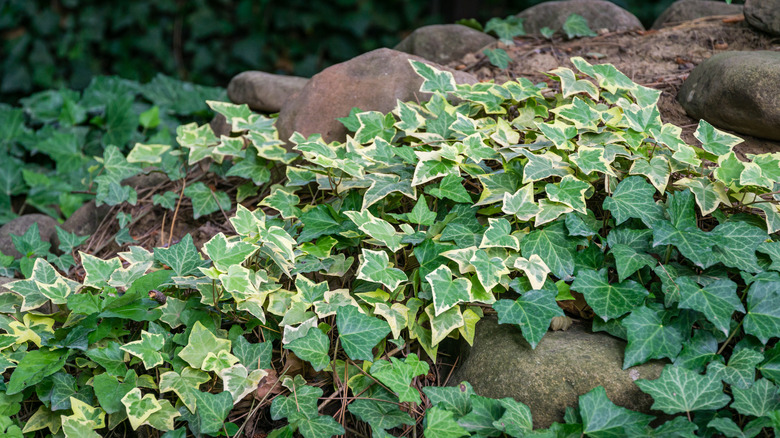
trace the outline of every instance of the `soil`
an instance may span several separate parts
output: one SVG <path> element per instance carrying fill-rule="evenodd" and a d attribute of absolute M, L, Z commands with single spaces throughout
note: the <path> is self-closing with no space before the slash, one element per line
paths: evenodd
<path fill-rule="evenodd" d="M 714 54 L 728 50 L 765 50 L 780 51 L 780 38 L 761 33 L 749 26 L 741 15 L 702 18 L 659 30 L 604 33 L 596 37 L 566 41 L 557 35 L 552 41 L 541 37 L 517 37 L 514 46 L 494 45 L 505 49 L 513 60 L 508 69 L 500 69 L 490 64 L 483 53 L 468 54 L 463 59 L 449 63 L 449 67 L 470 72 L 483 81 L 492 80 L 501 83 L 520 77 L 555 85 L 543 72 L 562 66 L 574 68 L 569 59 L 575 56 L 583 57 L 591 63 L 611 63 L 637 83 L 661 90 L 659 108 L 663 122 L 683 127 L 683 139 L 692 144 L 698 144 L 693 135 L 698 121 L 688 117 L 676 99 L 678 90 L 693 68 Z M 186 233 L 191 233 L 198 248 L 219 231 L 231 234 L 232 228 L 221 212 L 196 220 L 192 220 L 192 207 L 185 196 L 174 221 L 173 213 L 151 203 L 151 195 L 169 190 L 180 193 L 181 183 L 168 182 L 139 192 L 139 202 L 135 207 L 126 205 L 121 208 L 138 219 L 130 226 L 130 235 L 138 240 L 135 244 L 148 248 L 164 246 L 177 242 Z M 102 258 L 111 257 L 123 249 L 113 241 L 112 237 L 117 230 L 115 216 L 121 210 L 114 208 L 84 249 Z M 780 151 L 780 143 L 734 133 L 746 141 L 734 149 L 744 159 L 744 154 Z M 227 181 L 212 177 L 210 184 L 221 190 L 233 193 L 241 182 L 235 179 Z M 252 208 L 267 194 L 262 192 L 242 203 Z M 188 183 L 202 179 L 202 169 L 188 176 Z"/>

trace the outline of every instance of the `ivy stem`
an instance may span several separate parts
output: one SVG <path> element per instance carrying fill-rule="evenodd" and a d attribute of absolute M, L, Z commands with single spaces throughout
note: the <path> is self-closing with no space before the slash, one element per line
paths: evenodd
<path fill-rule="evenodd" d="M 744 318 L 740 321 L 738 325 L 727 339 L 718 350 L 716 354 L 720 355 L 739 330 L 744 322 Z"/>
<path fill-rule="evenodd" d="M 667 247 L 664 258 L 664 265 L 668 264 L 669 260 L 671 256 L 672 249 L 672 245 L 670 244 L 671 245 L 667 245 Z"/>

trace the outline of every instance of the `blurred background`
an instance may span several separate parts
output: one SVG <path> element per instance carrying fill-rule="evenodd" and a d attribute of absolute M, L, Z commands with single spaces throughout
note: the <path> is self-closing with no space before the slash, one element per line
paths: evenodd
<path fill-rule="evenodd" d="M 326 67 L 379 47 L 392 47 L 415 28 L 428 24 L 451 23 L 463 18 L 474 18 L 483 24 L 492 17 L 503 17 L 517 13 L 542 0 L 289 0 L 139 0 L 112 2 L 101 0 L 0 0 L 0 35 L 3 55 L 0 67 L 0 100 L 8 103 L 38 90 L 63 87 L 81 90 L 97 75 L 115 75 L 143 82 L 149 81 L 158 73 L 204 85 L 225 87 L 232 76 L 244 70 L 259 70 L 276 73 L 310 76 Z M 635 14 L 647 27 L 674 0 L 612 0 Z"/>

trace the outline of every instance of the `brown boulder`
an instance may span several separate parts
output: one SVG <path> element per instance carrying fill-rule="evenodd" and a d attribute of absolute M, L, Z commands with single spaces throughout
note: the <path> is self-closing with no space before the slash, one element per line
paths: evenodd
<path fill-rule="evenodd" d="M 469 27 L 457 24 L 448 24 L 444 25 L 430 25 L 419 28 L 395 46 L 394 50 L 415 55 L 440 64 L 446 64 L 454 60 L 460 59 L 467 54 L 476 52 L 496 41 L 494 37 Z"/>
<path fill-rule="evenodd" d="M 292 76 L 279 75 L 258 71 L 245 71 L 232 78 L 227 89 L 228 96 L 233 103 L 240 104 L 247 104 L 253 111 L 272 113 L 278 112 L 286 102 L 294 97 L 308 82 L 307 78 Z"/>
<path fill-rule="evenodd" d="M 539 34 L 541 28 L 546 27 L 556 31 L 560 30 L 568 17 L 572 14 L 578 14 L 586 19 L 589 27 L 593 30 L 606 29 L 610 31 L 644 30 L 643 25 L 633 14 L 608 1 L 602 0 L 567 0 L 563 1 L 551 1 L 538 4 L 523 11 L 516 15 L 523 19 L 524 30 L 528 34 Z"/>
<path fill-rule="evenodd" d="M 430 64 L 438 69 L 453 72 L 456 83 L 477 83 L 477 78 L 470 74 L 449 69 L 422 58 L 386 48 L 382 48 L 364 54 L 342 63 L 334 65 L 313 76 L 300 93 L 282 107 L 277 123 L 280 139 L 287 141 L 295 130 L 306 136 L 319 132 L 325 141 L 344 141 L 348 130 L 336 118 L 347 117 L 354 106 L 366 111 L 378 111 L 386 113 L 395 108 L 397 101 L 427 101 L 431 95 L 419 91 L 423 79 L 415 73 L 408 60 L 412 59 Z"/>
<path fill-rule="evenodd" d="M 677 25 L 683 22 L 709 16 L 728 15 L 737 15 L 743 13 L 743 5 L 733 4 L 728 4 L 721 0 L 716 1 L 712 0 L 680 0 L 670 5 L 655 21 L 651 29 L 658 29 Z"/>
<path fill-rule="evenodd" d="M 780 35 L 780 0 L 746 0 L 744 7 L 744 14 L 747 22 L 752 26 L 764 32 L 774 35 Z"/>

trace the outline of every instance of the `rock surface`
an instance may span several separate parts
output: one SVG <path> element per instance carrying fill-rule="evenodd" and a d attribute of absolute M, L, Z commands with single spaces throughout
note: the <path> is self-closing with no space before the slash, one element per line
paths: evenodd
<path fill-rule="evenodd" d="M 346 138 L 347 130 L 336 118 L 348 116 L 351 109 L 357 107 L 364 111 L 378 111 L 386 113 L 395 108 L 397 100 L 406 101 L 427 101 L 430 97 L 430 93 L 421 93 L 419 89 L 422 83 L 422 78 L 416 74 L 409 62 L 410 59 L 428 63 L 439 69 L 453 72 L 456 82 L 461 83 L 477 83 L 476 78 L 470 74 L 451 70 L 416 56 L 385 48 L 369 52 L 342 63 L 327 68 L 313 77 L 298 95 L 283 106 L 276 124 L 281 139 L 287 141 L 295 130 L 306 136 L 319 132 L 325 141 L 342 141 Z"/>
<path fill-rule="evenodd" d="M 683 22 L 709 16 L 726 15 L 735 15 L 743 13 L 743 5 L 733 4 L 728 4 L 721 0 L 679 0 L 667 8 L 654 22 L 651 29 L 658 29 L 679 24 Z"/>
<path fill-rule="evenodd" d="M 494 37 L 466 26 L 455 24 L 447 24 L 445 25 L 429 25 L 417 29 L 394 47 L 394 50 L 415 55 L 440 64 L 445 64 L 462 57 L 469 53 L 475 52 L 496 41 Z"/>
<path fill-rule="evenodd" d="M 687 113 L 693 118 L 705 120 L 717 127 L 767 139 L 780 140 L 780 52 L 768 51 L 730 51 L 717 54 L 697 66 L 679 90 L 678 100 Z"/>
<path fill-rule="evenodd" d="M 565 332 L 548 332 L 533 351 L 523 337 L 519 329 L 511 325 L 499 325 L 494 317 L 486 317 L 478 323 L 473 347 L 465 350 L 463 363 L 450 380 L 450 384 L 458 384 L 462 381 L 469 381 L 478 395 L 494 398 L 511 397 L 528 405 L 532 413 L 534 428 L 547 428 L 554 422 L 562 422 L 566 407 L 577 407 L 579 396 L 600 385 L 605 387 L 608 397 L 616 404 L 633 410 L 648 413 L 653 401 L 650 396 L 641 392 L 634 382 L 638 379 L 657 379 L 665 363 L 657 361 L 623 370 L 622 365 L 625 342 L 604 333 L 590 333 L 578 323 Z"/>
<path fill-rule="evenodd" d="M 762 31 L 775 35 L 780 35 L 780 0 L 746 0 L 744 7 L 744 14 L 747 22 L 754 27 Z"/>
<path fill-rule="evenodd" d="M 13 243 L 11 235 L 21 235 L 25 233 L 29 227 L 36 223 L 38 224 L 39 232 L 42 240 L 51 243 L 51 252 L 55 252 L 59 242 L 56 232 L 56 228 L 59 224 L 55 219 L 49 216 L 41 214 L 28 214 L 16 218 L 7 223 L 0 228 L 0 250 L 3 254 L 12 256 L 18 258 L 23 256 L 16 249 Z"/>
<path fill-rule="evenodd" d="M 258 71 L 245 71 L 232 78 L 227 89 L 229 99 L 235 104 L 247 104 L 253 111 L 273 113 L 280 111 L 285 102 L 294 97 L 308 82 L 307 78 L 292 76 L 279 75 Z"/>
<path fill-rule="evenodd" d="M 583 16 L 587 21 L 590 28 L 595 31 L 606 29 L 610 31 L 644 30 L 643 24 L 633 14 L 608 1 L 602 0 L 567 0 L 563 1 L 549 1 L 531 7 L 516 15 L 523 19 L 524 30 L 528 34 L 539 34 L 543 26 L 557 31 L 561 28 L 570 14 L 577 14 Z"/>
<path fill-rule="evenodd" d="M 80 236 L 91 235 L 97 230 L 100 223 L 110 210 L 110 206 L 104 204 L 97 208 L 95 201 L 91 200 L 83 205 L 78 209 L 62 224 L 61 228 L 69 232 L 74 233 Z"/>

